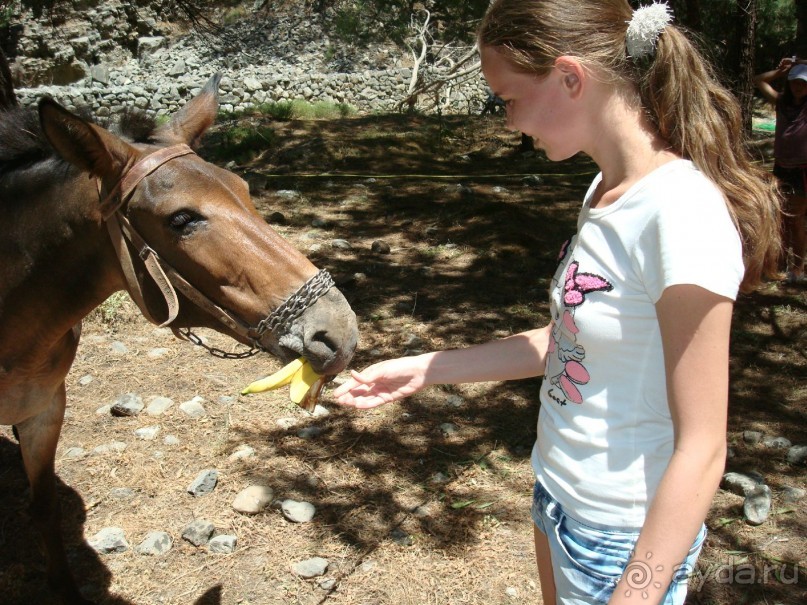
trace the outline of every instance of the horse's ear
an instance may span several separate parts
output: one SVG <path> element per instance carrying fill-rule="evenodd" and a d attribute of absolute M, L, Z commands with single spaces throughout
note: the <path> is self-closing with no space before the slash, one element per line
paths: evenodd
<path fill-rule="evenodd" d="M 18 102 L 14 91 L 10 69 L 6 57 L 0 49 L 0 110 L 7 110 L 18 106 Z"/>
<path fill-rule="evenodd" d="M 60 156 L 83 171 L 88 172 L 96 176 L 117 178 L 137 153 L 135 149 L 118 137 L 98 126 L 90 123 L 68 111 L 52 99 L 45 97 L 40 100 L 38 105 L 40 122 L 46 138 Z"/>
<path fill-rule="evenodd" d="M 184 143 L 194 147 L 198 144 L 206 130 L 214 123 L 217 114 L 219 105 L 218 90 L 222 74 L 215 74 L 195 97 L 189 101 L 174 115 L 170 121 L 159 129 L 155 134 L 156 139 L 167 143 Z"/>

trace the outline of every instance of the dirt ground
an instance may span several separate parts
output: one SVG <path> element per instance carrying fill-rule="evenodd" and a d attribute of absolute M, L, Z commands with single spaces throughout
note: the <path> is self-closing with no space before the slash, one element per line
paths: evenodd
<path fill-rule="evenodd" d="M 337 408 L 326 390 L 322 402 L 331 415 L 315 418 L 291 405 L 284 391 L 240 397 L 240 388 L 280 367 L 271 357 L 223 361 L 148 324 L 126 298 L 116 297 L 87 318 L 77 360 L 68 378 L 69 407 L 56 462 L 71 562 L 86 593 L 104 604 L 480 605 L 541 603 L 533 557 L 529 508 L 532 480 L 528 456 L 536 432 L 538 380 L 431 388 L 405 402 L 366 412 Z M 234 167 L 251 181 L 256 206 L 296 246 L 333 274 L 359 317 L 362 338 L 353 365 L 359 369 L 379 358 L 476 343 L 543 324 L 549 318 L 545 294 L 560 245 L 573 232 L 577 208 L 596 167 L 584 159 L 551 165 L 538 154 L 520 152 L 518 135 L 504 131 L 499 117 L 443 118 L 372 116 L 333 121 L 279 122 L 253 117 L 267 145 L 251 159 Z M 744 443 L 743 432 L 751 429 L 807 446 L 807 290 L 771 283 L 738 301 L 733 331 L 728 470 L 760 472 L 774 492 L 773 513 L 765 524 L 754 528 L 743 521 L 742 498 L 720 490 L 708 519 L 709 534 L 688 604 L 795 604 L 807 600 L 807 500 L 788 504 L 780 498 L 783 487 L 805 487 L 805 469 L 786 464 L 785 451 Z M 27 487 L 10 427 L 1 427 L 0 440 L 0 604 L 55 604 L 45 584 L 43 563 L 26 510 Z M 276 505 L 252 517 L 234 512 L 231 501 L 240 490 L 255 483 L 272 487 L 276 498 L 311 502 L 317 511 L 311 523 L 289 523 Z M 125 393 L 171 398 L 176 404 L 163 416 L 116 417 L 96 411 Z M 213 521 L 219 533 L 238 536 L 234 554 L 213 554 L 182 539 L 182 529 L 195 518 Z M 84 541 L 108 525 L 123 528 L 131 549 L 118 554 L 98 555 Z M 170 533 L 174 548 L 159 558 L 137 554 L 134 547 L 153 529 Z M 194 498 L 185 489 L 202 469 L 217 468 L 220 480 L 212 494 Z M 318 556 L 330 562 L 324 576 L 305 581 L 292 572 L 293 564 Z M 179 403 L 201 396 L 208 415 L 194 421 L 179 410 Z M 125 451 L 92 455 L 92 448 L 115 441 L 127 443 Z M 202 330 L 208 342 L 225 349 L 240 350 L 227 338 Z M 135 438 L 135 429 L 158 425 L 161 431 L 152 442 Z M 255 456 L 234 460 L 229 457 L 242 444 L 254 448 Z M 321 435 L 302 439 L 300 428 L 321 427 Z M 208 151 L 222 140 L 221 126 L 207 140 Z M 390 245 L 388 255 L 372 250 L 376 240 Z M 74 459 L 67 450 L 79 447 L 88 453 Z M 333 247 L 335 239 L 347 240 L 351 249 Z M 456 432 L 445 434 L 444 423 L 455 424 Z"/>

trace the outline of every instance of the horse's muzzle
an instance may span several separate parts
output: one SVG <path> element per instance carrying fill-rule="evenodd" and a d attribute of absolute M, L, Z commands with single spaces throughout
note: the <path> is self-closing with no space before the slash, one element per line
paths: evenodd
<path fill-rule="evenodd" d="M 355 352 L 358 340 L 358 328 L 355 314 L 341 292 L 335 288 L 331 288 L 279 335 L 278 343 L 283 350 L 282 357 L 292 358 L 296 356 L 305 357 L 317 373 L 323 375 L 336 375 L 347 367 Z"/>

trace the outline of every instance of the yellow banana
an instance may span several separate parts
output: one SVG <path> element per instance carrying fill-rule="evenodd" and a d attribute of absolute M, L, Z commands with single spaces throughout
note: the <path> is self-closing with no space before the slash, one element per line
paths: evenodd
<path fill-rule="evenodd" d="M 293 376 L 290 387 L 290 399 L 295 403 L 299 404 L 320 376 L 316 373 L 307 361 Z"/>
<path fill-rule="evenodd" d="M 254 393 L 258 393 L 282 387 L 291 382 L 295 374 L 303 368 L 308 362 L 301 357 L 291 362 L 273 374 L 250 384 L 241 391 L 241 395 Z"/>
<path fill-rule="evenodd" d="M 290 385 L 290 399 L 304 409 L 310 412 L 314 410 L 323 387 L 326 381 L 326 377 L 317 374 L 306 359 L 300 357 L 269 376 L 252 383 L 241 391 L 241 395 L 262 392 L 279 388 L 286 385 Z"/>

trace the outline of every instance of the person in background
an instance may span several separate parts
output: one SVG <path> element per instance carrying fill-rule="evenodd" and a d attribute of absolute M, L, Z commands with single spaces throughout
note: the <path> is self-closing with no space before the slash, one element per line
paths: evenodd
<path fill-rule="evenodd" d="M 683 604 L 687 582 L 705 538 L 705 519 L 725 466 L 730 324 L 737 290 L 751 291 L 767 271 L 775 269 L 779 251 L 779 197 L 775 177 L 751 162 L 736 98 L 719 84 L 707 63 L 673 22 L 669 7 L 658 3 L 633 11 L 626 0 L 494 0 L 481 24 L 478 37 L 484 77 L 506 106 L 508 128 L 530 135 L 551 161 L 563 161 L 582 151 L 601 169 L 585 194 L 575 233 L 561 249 L 549 292 L 551 319 L 546 326 L 475 346 L 383 361 L 351 375 L 333 394 L 341 405 L 369 408 L 403 398 L 433 384 L 511 380 L 543 375 L 537 436 L 531 458 L 536 477 L 531 510 L 540 583 L 544 604 Z"/>
<path fill-rule="evenodd" d="M 805 254 L 807 250 L 807 172 L 807 61 L 793 57 L 782 59 L 776 69 L 755 75 L 754 82 L 764 98 L 774 104 L 776 112 L 776 124 L 774 140 L 774 173 L 778 178 L 786 197 L 783 221 L 784 251 L 786 255 L 786 283 L 807 284 L 805 273 Z M 787 81 L 782 92 L 777 91 L 772 85 L 778 80 Z"/>

